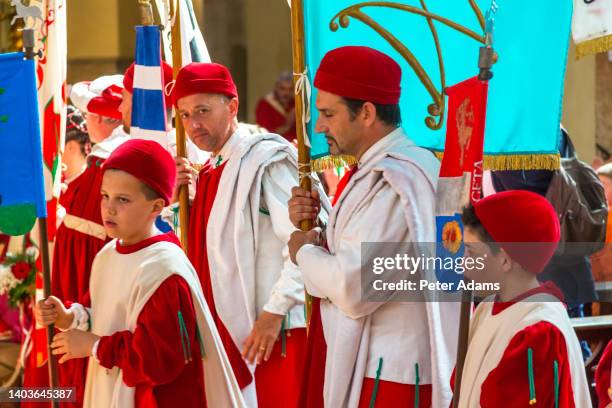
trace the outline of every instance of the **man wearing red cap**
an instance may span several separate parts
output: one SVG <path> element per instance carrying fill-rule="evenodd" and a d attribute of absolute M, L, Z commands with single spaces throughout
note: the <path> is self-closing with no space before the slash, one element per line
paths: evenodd
<path fill-rule="evenodd" d="M 91 309 L 75 302 L 68 310 L 56 296 L 39 301 L 35 312 L 37 321 L 44 326 L 53 323 L 63 332 L 54 336 L 52 344 L 53 354 L 61 356 L 60 365 L 72 359 L 89 359 L 84 407 L 174 407 L 178 399 L 183 407 L 243 407 L 242 399 L 194 270 L 172 232 L 162 234 L 154 226 L 155 219 L 172 198 L 176 176 L 174 159 L 156 141 L 130 140 L 116 149 L 103 164 L 102 197 L 101 211 L 106 232 L 113 239 L 96 256 L 90 280 Z"/>
<path fill-rule="evenodd" d="M 122 101 L 119 107 L 122 118 L 123 128 L 126 133 L 130 134 L 132 115 L 132 100 L 133 94 L 135 69 L 136 65 L 132 63 L 125 72 L 123 79 Z M 169 92 L 165 91 L 167 86 L 173 82 L 173 68 L 162 60 L 163 80 L 162 90 L 164 89 L 166 111 L 167 127 L 168 131 L 167 136 L 167 147 L 169 152 L 176 157 L 177 150 L 176 133 L 171 124 L 172 114 L 172 101 Z M 188 139 L 187 142 L 187 156 L 190 162 L 201 164 L 205 163 L 209 155 L 199 149 Z"/>
<path fill-rule="evenodd" d="M 294 105 L 294 95 L 293 78 L 290 72 L 284 72 L 280 74 L 275 83 L 274 90 L 258 101 L 255 112 L 256 123 L 260 126 L 270 131 L 281 135 L 291 143 L 296 139 L 296 131 Z"/>
<path fill-rule="evenodd" d="M 172 94 L 173 100 L 188 136 L 201 149 L 212 153 L 211 159 L 198 174 L 197 189 L 190 216 L 189 241 L 189 257 L 199 274 L 203 289 L 238 381 L 249 406 L 275 407 L 296 405 L 303 365 L 305 336 L 304 292 L 299 270 L 289 260 L 286 242 L 294 229 L 288 217 L 287 204 L 291 187 L 297 185 L 297 161 L 295 148 L 278 134 L 252 134 L 237 123 L 238 99 L 236 87 L 227 67 L 212 63 L 193 63 L 180 70 Z M 176 159 L 179 166 L 179 185 L 193 180 L 193 171 L 185 159 Z"/>
<path fill-rule="evenodd" d="M 466 208 L 462 214 L 467 256 L 481 259 L 483 267 L 466 269 L 465 275 L 476 285 L 477 292 L 490 293 L 492 287 L 494 293 L 479 304 L 475 311 L 470 325 L 469 344 L 462 376 L 459 407 L 516 407 L 525 406 L 560 407 L 591 407 L 590 397 L 580 345 L 563 304 L 561 291 L 551 283 L 540 284 L 537 278 L 552 257 L 559 241 L 560 229 L 557 215 L 546 199 L 535 193 L 516 190 L 491 195 Z"/>
<path fill-rule="evenodd" d="M 454 361 L 455 336 L 446 336 L 445 327 L 452 329 L 458 316 L 457 305 L 431 302 L 370 302 L 363 300 L 361 291 L 362 243 L 435 242 L 435 188 L 440 165 L 433 154 L 414 145 L 401 129 L 399 108 L 401 69 L 391 57 L 369 47 L 349 46 L 332 50 L 325 55 L 315 76 L 314 85 L 317 89 L 316 108 L 320 113 L 314 130 L 325 134 L 332 154 L 347 154 L 356 157 L 359 163 L 340 184 L 334 199 L 335 204 L 323 236 L 326 246 L 320 244 L 319 230 L 294 232 L 289 243 L 291 257 L 299 266 L 308 292 L 315 297 L 308 342 L 310 365 L 302 391 L 301 407 L 349 407 L 446 406 L 452 397 L 448 384 Z M 291 218 L 295 226 L 300 220 L 317 217 L 319 197 L 295 187 L 290 204 Z"/>
<path fill-rule="evenodd" d="M 64 195 L 70 198 L 70 202 L 62 201 L 65 205 L 66 214 L 62 223 L 58 228 L 54 250 L 52 274 L 52 293 L 63 299 L 67 299 L 89 306 L 89 278 L 94 257 L 107 241 L 107 235 L 103 226 L 100 211 L 100 189 L 102 177 L 101 165 L 117 147 L 127 140 L 127 135 L 123 131 L 121 125 L 121 115 L 118 108 L 121 101 L 122 75 L 102 76 L 91 82 L 83 82 L 73 85 L 70 97 L 75 106 L 85 114 L 88 133 L 93 146 L 87 158 L 87 168 L 79 177 L 70 184 Z M 86 368 L 85 360 L 76 360 L 63 365 L 58 370 L 60 386 L 76 386 L 76 400 L 75 404 L 61 403 L 65 406 L 82 406 Z"/>

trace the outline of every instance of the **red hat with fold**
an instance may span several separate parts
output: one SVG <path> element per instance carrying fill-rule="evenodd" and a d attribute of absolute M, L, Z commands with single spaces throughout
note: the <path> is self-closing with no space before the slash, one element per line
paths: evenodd
<path fill-rule="evenodd" d="M 73 85 L 71 91 L 70 98 L 75 106 L 83 112 L 92 113 L 111 118 L 121 120 L 121 113 L 118 109 L 122 101 L 123 75 L 111 75 L 109 76 L 103 76 L 90 82 L 80 82 Z"/>
<path fill-rule="evenodd" d="M 150 140 L 136 139 L 132 139 L 125 142 L 115 149 L 103 165 L 103 171 L 111 169 L 121 170 L 130 174 L 135 177 L 158 193 L 164 199 L 166 206 L 170 204 L 176 180 L 176 166 L 172 157 L 159 143 Z"/>
<path fill-rule="evenodd" d="M 536 274 L 540 273 L 549 262 L 555 251 L 560 238 L 560 226 L 558 217 L 553 207 L 544 197 L 532 192 L 521 190 L 513 190 L 498 193 L 488 196 L 474 204 L 475 213 L 485 229 L 498 245 L 502 247 L 509 256 L 526 270 Z M 520 243 L 532 244 L 527 246 Z"/>
<path fill-rule="evenodd" d="M 166 107 L 169 108 L 172 102 L 170 95 L 165 92 L 166 86 L 173 81 L 173 68 L 168 64 L 164 61 L 162 61 L 163 79 L 162 90 L 163 88 L 164 92 Z M 135 63 L 132 63 L 125 72 L 123 79 L 123 84 L 126 91 L 133 94 L 133 87 L 135 71 Z"/>
<path fill-rule="evenodd" d="M 379 104 L 398 104 L 401 92 L 401 69 L 397 62 L 387 55 L 372 48 L 361 46 L 344 46 L 330 51 L 324 56 L 316 73 L 313 85 L 318 89 L 347 98 L 368 101 Z"/>
<path fill-rule="evenodd" d="M 215 63 L 200 63 L 194 62 L 183 67 L 178 73 L 172 93 L 172 101 L 175 106 L 178 100 L 186 96 L 204 93 L 225 95 L 231 98 L 238 98 L 236 86 L 229 71 L 225 66 Z"/>

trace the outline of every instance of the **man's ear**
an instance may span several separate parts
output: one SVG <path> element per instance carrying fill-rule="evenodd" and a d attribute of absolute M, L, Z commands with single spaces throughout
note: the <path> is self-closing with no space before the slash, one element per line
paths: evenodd
<path fill-rule="evenodd" d="M 228 104 L 229 109 L 231 114 L 233 117 L 237 117 L 239 106 L 239 102 L 237 97 L 233 98 L 231 98 Z"/>
<path fill-rule="evenodd" d="M 365 102 L 362 106 L 361 111 L 360 109 L 359 115 L 360 115 L 364 125 L 368 127 L 373 125 L 376 119 L 376 108 L 374 104 L 370 102 Z"/>

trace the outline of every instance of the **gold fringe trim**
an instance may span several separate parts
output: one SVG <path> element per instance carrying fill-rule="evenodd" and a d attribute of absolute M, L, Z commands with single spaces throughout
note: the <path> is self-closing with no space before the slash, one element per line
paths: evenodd
<path fill-rule="evenodd" d="M 560 154 L 519 154 L 515 155 L 510 154 L 506 155 L 484 155 L 483 166 L 484 170 L 494 170 L 498 171 L 507 170 L 558 170 L 560 166 Z M 436 157 L 442 161 L 443 152 L 435 152 Z"/>
<path fill-rule="evenodd" d="M 344 155 L 329 155 L 311 161 L 311 171 L 318 172 L 322 172 L 331 168 L 343 167 L 352 165 L 357 164 L 357 160 L 354 156 Z"/>
<path fill-rule="evenodd" d="M 576 60 L 586 56 L 593 54 L 606 52 L 612 50 L 612 34 L 610 34 L 605 36 L 585 41 L 576 45 Z"/>

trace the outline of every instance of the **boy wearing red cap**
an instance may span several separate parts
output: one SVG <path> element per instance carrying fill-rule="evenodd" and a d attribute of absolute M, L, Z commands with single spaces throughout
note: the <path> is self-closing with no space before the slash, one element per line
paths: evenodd
<path fill-rule="evenodd" d="M 446 406 L 452 397 L 448 385 L 455 357 L 458 307 L 451 303 L 421 302 L 370 302 L 361 298 L 362 243 L 435 242 L 435 188 L 440 164 L 431 153 L 414 145 L 402 130 L 399 106 L 401 68 L 392 58 L 372 48 L 349 46 L 335 49 L 325 55 L 315 76 L 314 85 L 317 89 L 316 108 L 320 113 L 314 130 L 325 134 L 332 154 L 348 154 L 356 157 L 360 162 L 339 185 L 329 223 L 324 234 L 327 245 L 321 246 L 317 231 L 293 233 L 289 245 L 291 256 L 299 266 L 308 292 L 315 297 L 308 342 L 310 364 L 302 392 L 301 407 L 349 407 Z M 316 217 L 319 205 L 317 196 L 296 187 L 290 203 L 293 225 L 303 219 Z"/>
<path fill-rule="evenodd" d="M 108 240 L 100 213 L 100 188 L 102 177 L 101 165 L 115 149 L 128 139 L 121 126 L 121 115 L 117 108 L 121 102 L 122 75 L 111 75 L 98 78 L 90 82 L 81 82 L 73 85 L 70 97 L 75 106 L 84 113 L 90 140 L 94 145 L 87 157 L 87 169 L 72 182 L 62 196 L 69 198 L 69 203 L 65 198 L 61 200 L 67 212 L 57 231 L 54 249 L 52 271 L 52 293 L 63 299 L 69 299 L 89 306 L 88 292 L 89 288 L 89 280 L 93 259 Z M 86 361 L 70 361 L 58 369 L 60 386 L 76 386 L 76 403 L 62 403 L 62 406 L 82 406 L 86 369 Z"/>
<path fill-rule="evenodd" d="M 173 233 L 161 234 L 154 226 L 155 219 L 171 199 L 176 176 L 174 160 L 156 141 L 131 140 L 116 149 L 103 165 L 102 198 L 101 210 L 106 232 L 113 239 L 96 255 L 90 281 L 91 309 L 75 303 L 67 310 L 55 296 L 39 302 L 36 308 L 36 320 L 44 326 L 54 322 L 60 330 L 67 330 L 55 336 L 52 344 L 53 354 L 61 356 L 60 364 L 72 359 L 89 357 L 84 406 L 125 407 L 170 407 L 176 405 L 177 397 L 186 407 L 219 406 L 242 406 L 242 400 L 202 293 L 196 274 Z"/>
<path fill-rule="evenodd" d="M 561 299 L 562 293 L 551 283 L 540 284 L 536 278 L 552 257 L 560 238 L 558 216 L 546 199 L 535 193 L 517 190 L 493 194 L 466 208 L 463 213 L 466 254 L 473 258 L 478 257 L 483 261 L 484 268 L 466 270 L 466 276 L 478 285 L 496 285 L 495 293 L 481 302 L 476 309 L 470 325 L 469 345 L 462 377 L 459 407 L 514 407 L 525 406 L 562 407 L 591 407 L 590 398 L 580 346 Z"/>
<path fill-rule="evenodd" d="M 304 290 L 299 271 L 289 258 L 286 243 L 294 228 L 288 218 L 287 203 L 291 187 L 297 185 L 297 160 L 295 148 L 281 136 L 273 134 L 252 134 L 237 123 L 238 99 L 236 87 L 226 67 L 212 63 L 193 63 L 180 70 L 172 94 L 173 100 L 188 136 L 201 149 L 212 153 L 211 159 L 198 174 L 197 189 L 190 216 L 189 241 L 189 257 L 199 274 L 204 292 L 245 399 L 250 407 L 296 406 L 305 354 Z M 179 185 L 193 181 L 193 170 L 186 159 L 176 159 L 179 166 Z"/>

